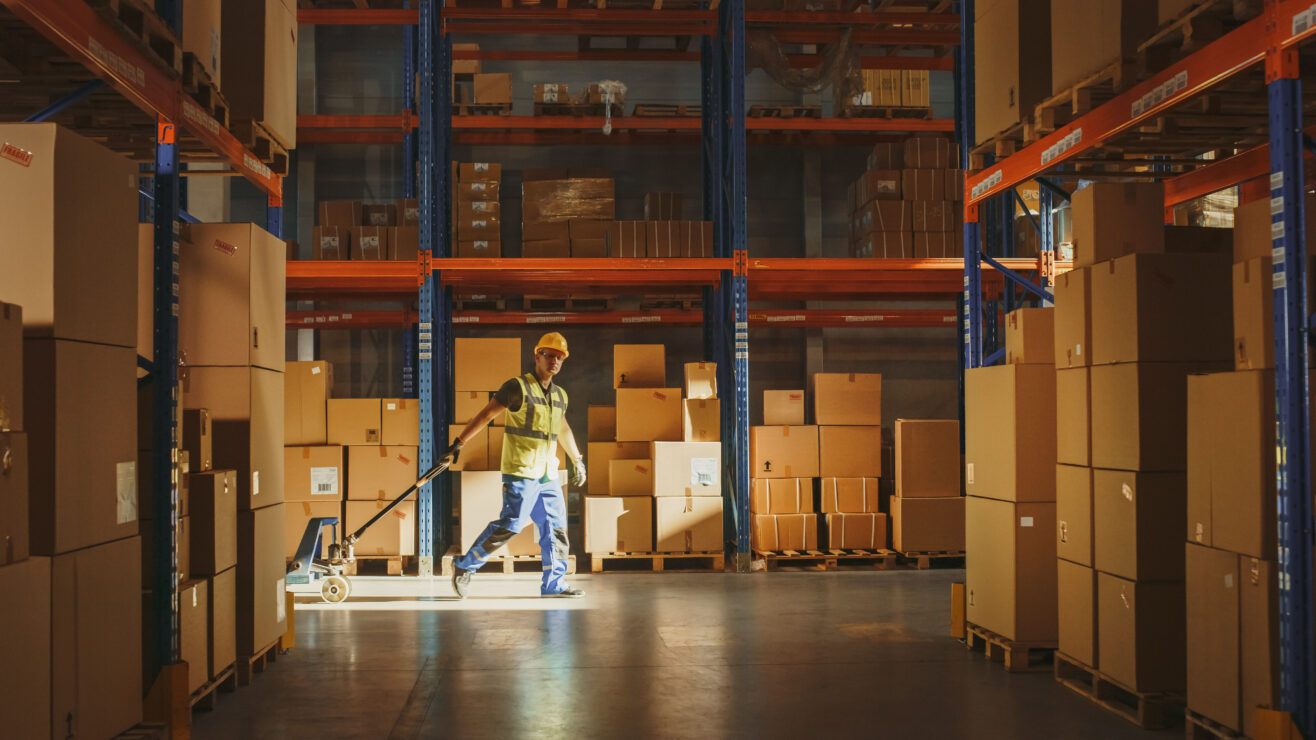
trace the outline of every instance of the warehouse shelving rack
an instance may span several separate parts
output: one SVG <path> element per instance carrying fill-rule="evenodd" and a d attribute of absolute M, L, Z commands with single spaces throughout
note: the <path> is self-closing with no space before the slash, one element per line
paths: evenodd
<path fill-rule="evenodd" d="M 1086 166 L 1105 149 L 1132 144 L 1196 168 L 1163 174 L 1168 223 L 1175 205 L 1238 184 L 1244 193 L 1271 199 L 1274 308 L 1277 486 L 1278 490 L 1281 681 L 1282 708 L 1306 735 L 1316 731 L 1316 637 L 1313 630 L 1313 520 L 1312 515 L 1308 369 L 1309 343 L 1316 320 L 1309 313 L 1305 256 L 1305 153 L 1316 149 L 1305 128 L 1304 112 L 1312 106 L 1303 96 L 1302 59 L 1316 33 L 1316 6 L 1305 0 L 1265 0 L 1263 13 L 1119 93 L 1115 97 L 995 163 L 966 174 L 964 264 L 965 368 L 990 364 L 994 357 L 984 357 L 984 332 L 989 326 L 977 282 L 986 219 L 1024 182 L 1036 179 L 1042 186 L 1041 240 L 1044 253 L 1054 251 L 1047 200 L 1067 196 L 1054 180 L 1084 176 Z M 1175 125 L 1157 126 L 1158 121 L 1172 121 L 1192 102 L 1237 93 L 1258 97 L 1264 87 L 1266 108 L 1236 131 L 1218 128 L 1191 139 L 1175 139 Z M 960 68 L 962 147 L 967 171 L 969 148 L 974 142 L 972 64 Z M 961 0 L 963 53 L 972 60 L 973 0 Z M 1209 149 L 1222 155 L 1213 160 L 1194 160 L 1194 156 Z M 1253 140 L 1262 131 L 1269 133 L 1259 145 Z M 1045 284 L 1031 288 L 1045 298 Z"/>

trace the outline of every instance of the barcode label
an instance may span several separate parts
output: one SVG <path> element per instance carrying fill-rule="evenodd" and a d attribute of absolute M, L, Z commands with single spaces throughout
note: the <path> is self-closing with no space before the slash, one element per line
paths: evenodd
<path fill-rule="evenodd" d="M 314 496 L 339 496 L 339 476 L 337 467 L 311 467 L 310 472 L 310 493 Z"/>

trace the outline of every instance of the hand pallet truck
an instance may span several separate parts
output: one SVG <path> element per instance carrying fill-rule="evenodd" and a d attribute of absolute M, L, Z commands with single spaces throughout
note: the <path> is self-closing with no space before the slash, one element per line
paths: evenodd
<path fill-rule="evenodd" d="M 342 572 L 355 560 L 354 546 L 368 529 L 419 489 L 447 470 L 450 463 L 442 461 L 424 474 L 406 490 L 354 532 L 337 541 L 338 517 L 315 517 L 310 519 L 296 551 L 295 559 L 289 564 L 286 579 L 286 584 L 310 584 L 322 580 L 321 595 L 325 602 L 337 604 L 346 600 L 351 594 L 351 583 Z M 327 547 L 327 557 L 321 558 L 321 542 L 325 526 L 330 528 L 330 541 Z"/>

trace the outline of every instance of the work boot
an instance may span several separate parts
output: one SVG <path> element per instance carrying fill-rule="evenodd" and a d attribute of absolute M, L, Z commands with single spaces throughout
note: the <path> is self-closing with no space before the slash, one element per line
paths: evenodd
<path fill-rule="evenodd" d="M 459 599 L 463 599 L 466 597 L 473 574 L 473 571 L 466 570 L 459 568 L 455 568 L 453 573 L 452 580 L 453 588 Z"/>
<path fill-rule="evenodd" d="M 560 592 L 549 594 L 540 594 L 544 597 L 561 598 L 580 598 L 584 597 L 585 593 L 584 591 L 573 587 L 569 587 Z"/>

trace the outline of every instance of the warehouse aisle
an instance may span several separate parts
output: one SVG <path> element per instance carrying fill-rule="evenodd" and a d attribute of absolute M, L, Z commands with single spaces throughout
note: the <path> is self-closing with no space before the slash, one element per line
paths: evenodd
<path fill-rule="evenodd" d="M 477 576 L 470 600 L 450 601 L 446 582 L 433 587 L 434 596 L 391 598 L 370 593 L 432 590 L 415 580 L 358 579 L 353 600 L 336 608 L 308 601 L 296 605 L 297 647 L 244 690 L 221 696 L 217 712 L 195 714 L 194 738 L 505 738 L 532 737 L 632 738 L 825 737 L 940 738 L 1133 738 L 1146 734 L 1057 685 L 1048 674 L 1009 675 L 948 636 L 949 583 L 962 578 L 962 571 L 897 571 L 872 573 L 644 574 L 575 578 L 590 593 L 584 601 L 539 600 L 536 576 Z"/>

